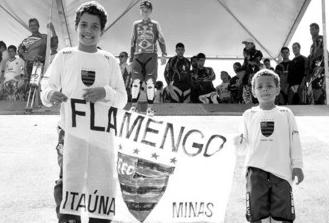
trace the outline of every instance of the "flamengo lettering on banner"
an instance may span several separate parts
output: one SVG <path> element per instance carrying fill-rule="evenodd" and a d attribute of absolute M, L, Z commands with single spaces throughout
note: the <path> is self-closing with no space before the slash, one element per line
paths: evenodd
<path fill-rule="evenodd" d="M 178 127 L 169 122 L 158 121 L 150 117 L 139 115 L 136 116 L 129 112 L 118 112 L 118 109 L 114 107 L 109 107 L 106 126 L 100 126 L 96 125 L 97 114 L 95 114 L 95 103 L 89 103 L 90 115 L 89 119 L 90 121 L 90 130 L 94 131 L 109 132 L 113 131 L 116 137 L 126 139 L 160 149 L 171 148 L 171 152 L 177 152 L 181 149 L 189 156 L 198 156 L 203 150 L 203 156 L 208 157 L 212 156 L 222 149 L 227 140 L 223 135 L 216 134 L 206 137 L 204 133 L 197 129 L 188 129 L 184 126 Z M 72 113 L 72 127 L 77 127 L 77 117 L 86 117 L 86 111 L 77 110 L 76 105 L 80 104 L 85 105 L 88 103 L 84 100 L 71 98 L 70 101 Z M 171 142 L 171 146 L 165 146 L 168 140 Z M 178 136 L 174 136 L 178 131 Z"/>

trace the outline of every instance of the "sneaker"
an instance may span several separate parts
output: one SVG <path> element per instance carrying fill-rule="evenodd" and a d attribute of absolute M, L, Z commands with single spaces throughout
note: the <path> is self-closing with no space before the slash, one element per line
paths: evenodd
<path fill-rule="evenodd" d="M 147 116 L 152 116 L 150 117 L 154 116 L 155 110 L 154 112 L 153 108 L 147 108 L 146 113 Z"/>

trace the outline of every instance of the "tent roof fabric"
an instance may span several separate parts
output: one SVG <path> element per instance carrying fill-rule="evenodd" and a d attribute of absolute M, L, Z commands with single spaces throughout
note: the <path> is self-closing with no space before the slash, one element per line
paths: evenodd
<path fill-rule="evenodd" d="M 282 46 L 288 44 L 305 11 L 311 0 L 297 0 L 291 1 L 281 0 L 167 0 L 153 0 L 153 10 L 152 19 L 157 20 L 160 24 L 164 34 L 169 55 L 175 54 L 175 46 L 177 42 L 184 42 L 187 56 L 191 56 L 203 51 L 208 57 L 229 58 L 242 57 L 242 40 L 251 37 L 255 38 L 257 48 L 262 50 L 265 57 L 277 57 Z M 49 15 L 52 10 L 52 19 L 62 47 L 69 43 L 64 39 L 69 35 L 73 45 L 78 44 L 74 25 L 75 9 L 85 0 L 0 0 L 0 23 L 1 31 L 0 40 L 4 40 L 8 45 L 12 44 L 17 45 L 31 33 L 21 23 L 27 24 L 29 18 L 35 17 L 40 21 L 40 32 L 47 33 L 46 26 L 49 20 Z M 133 22 L 141 18 L 137 4 L 133 7 L 108 30 L 104 34 L 100 43 L 100 47 L 117 55 L 122 51 L 130 52 L 130 41 Z M 130 6 L 138 0 L 98 0 L 108 11 L 108 26 L 114 21 Z M 64 14 L 58 13 L 58 3 L 62 3 Z M 63 15 L 65 15 L 67 26 L 63 21 Z"/>

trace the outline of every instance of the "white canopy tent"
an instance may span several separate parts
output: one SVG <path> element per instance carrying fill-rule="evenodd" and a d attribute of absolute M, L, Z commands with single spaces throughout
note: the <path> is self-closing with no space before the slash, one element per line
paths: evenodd
<path fill-rule="evenodd" d="M 208 58 L 221 59 L 234 59 L 241 58 L 242 54 L 241 41 L 249 37 L 253 38 L 256 42 L 257 48 L 262 50 L 264 56 L 276 59 L 282 46 L 288 45 L 311 0 L 179 0 L 152 0 L 154 8 L 152 18 L 160 22 L 166 40 L 169 56 L 174 55 L 174 47 L 177 42 L 183 42 L 186 47 L 186 55 L 191 56 L 204 51 Z M 0 0 L 0 24 L 1 30 L 0 39 L 9 44 L 17 45 L 30 34 L 27 25 L 29 18 L 35 17 L 40 21 L 40 32 L 47 33 L 46 25 L 51 19 L 59 37 L 59 48 L 76 44 L 76 34 L 74 25 L 75 11 L 80 4 L 87 0 Z M 117 55 L 122 51 L 129 52 L 132 23 L 139 18 L 138 3 L 142 0 L 98 0 L 108 11 L 109 18 L 105 33 L 100 43 L 100 47 Z M 329 86 L 329 75 L 327 75 L 327 87 Z M 322 0 L 323 5 L 326 0 Z"/>
<path fill-rule="evenodd" d="M 292 36 L 309 4 L 310 0 L 214 0 L 153 0 L 154 9 L 153 18 L 160 22 L 167 44 L 169 55 L 174 54 L 174 47 L 177 42 L 183 42 L 186 46 L 187 55 L 193 55 L 201 51 L 206 52 L 206 56 L 221 58 L 234 58 L 241 57 L 241 41 L 252 36 L 256 41 L 258 47 L 264 52 L 265 56 L 274 58 L 278 56 L 280 48 L 288 43 Z M 9 44 L 19 44 L 24 38 L 30 34 L 27 28 L 28 19 L 34 17 L 40 21 L 40 31 L 46 33 L 46 24 L 48 23 L 50 11 L 52 10 L 52 20 L 59 37 L 61 47 L 72 44 L 76 44 L 76 34 L 74 28 L 75 11 L 79 4 L 86 0 L 0 0 L 0 19 L 1 34 L 0 39 Z M 99 2 L 107 9 L 109 16 L 108 26 L 100 44 L 101 47 L 112 52 L 116 55 L 123 50 L 129 51 L 132 25 L 133 21 L 139 18 L 138 0 L 100 0 Z"/>

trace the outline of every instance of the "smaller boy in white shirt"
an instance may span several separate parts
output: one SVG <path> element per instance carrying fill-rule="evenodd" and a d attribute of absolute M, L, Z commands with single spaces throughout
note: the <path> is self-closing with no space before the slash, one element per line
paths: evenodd
<path fill-rule="evenodd" d="M 252 92 L 259 102 L 259 106 L 251 108 L 244 112 L 243 117 L 244 120 L 242 134 L 236 138 L 236 144 L 247 147 L 247 151 L 245 163 L 247 170 L 246 176 L 247 182 L 247 195 L 246 199 L 247 208 L 246 217 L 249 222 L 260 223 L 268 219 L 272 222 L 293 222 L 295 218 L 295 210 L 293 202 L 292 189 L 291 185 L 296 176 L 298 179 L 297 184 L 303 181 L 304 176 L 302 169 L 303 163 L 300 139 L 294 116 L 290 109 L 283 107 L 275 106 L 275 98 L 280 92 L 280 79 L 278 75 L 272 71 L 267 69 L 263 69 L 256 73 L 252 79 Z"/>
<path fill-rule="evenodd" d="M 7 50 L 8 50 L 8 59 L 5 64 L 4 77 L 4 91 L 7 96 L 8 99 L 12 101 L 16 101 L 16 100 L 19 96 L 19 90 L 23 87 L 24 83 L 24 78 L 23 80 L 24 75 L 25 65 L 24 61 L 20 58 L 16 56 L 17 49 L 15 45 L 10 45 Z"/>

